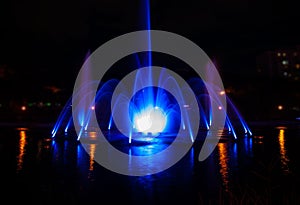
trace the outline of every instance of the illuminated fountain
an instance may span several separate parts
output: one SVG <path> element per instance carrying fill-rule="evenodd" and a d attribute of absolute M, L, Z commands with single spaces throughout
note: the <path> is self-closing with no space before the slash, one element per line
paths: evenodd
<path fill-rule="evenodd" d="M 208 82 L 204 82 L 200 77 L 194 77 L 187 79 L 184 87 L 176 82 L 176 79 L 162 68 L 158 71 L 152 70 L 152 52 L 147 52 L 147 59 L 143 62 L 137 62 L 138 66 L 137 71 L 134 75 L 133 86 L 131 90 L 124 89 L 120 94 L 114 97 L 115 88 L 123 88 L 122 82 L 116 78 L 111 78 L 104 81 L 89 81 L 91 65 L 85 65 L 82 82 L 87 82 L 76 91 L 66 104 L 57 120 L 52 132 L 52 138 L 57 139 L 74 138 L 78 140 L 91 135 L 87 133 L 94 132 L 98 126 L 107 138 L 118 138 L 130 144 L 134 141 L 146 141 L 158 139 L 157 137 L 167 136 L 174 137 L 180 128 L 185 131 L 186 138 L 194 142 L 200 132 L 216 132 L 216 130 L 211 130 L 213 118 L 213 106 L 217 106 L 220 112 L 224 112 L 226 116 L 224 128 L 217 130 L 218 135 L 223 135 L 230 139 L 237 139 L 239 136 L 252 135 L 251 131 L 238 111 L 223 89 L 215 88 L 213 84 Z M 147 31 L 150 31 L 150 14 L 149 1 L 145 1 L 146 27 Z M 194 103 L 187 102 L 185 95 L 192 91 L 198 101 Z M 159 78 L 156 86 L 153 86 L 153 72 L 159 72 Z M 195 121 L 191 117 L 191 113 L 197 113 L 200 118 L 200 123 L 195 125 Z M 148 50 L 151 51 L 151 36 L 149 32 L 145 43 L 148 45 Z M 226 106 L 219 100 L 220 96 L 225 97 L 227 101 Z M 92 95 L 91 88 L 96 86 L 98 88 L 95 96 Z M 80 131 L 74 136 L 74 127 L 80 127 Z M 199 133 L 194 132 L 193 126 L 198 126 Z M 72 103 L 74 100 L 79 103 L 72 109 Z M 207 65 L 207 73 L 209 76 L 209 65 Z M 118 115 L 116 124 L 114 115 Z M 143 89 L 139 89 L 138 85 L 142 85 Z M 77 115 L 73 116 L 74 108 Z M 172 95 L 168 90 L 173 90 Z M 125 132 L 126 138 L 122 137 Z M 91 55 L 88 53 L 87 58 Z"/>
<path fill-rule="evenodd" d="M 53 138 L 62 138 L 62 136 L 66 136 L 74 130 L 74 123 L 80 124 L 81 129 L 77 136 L 77 141 L 87 133 L 94 130 L 98 125 L 104 133 L 118 133 L 118 129 L 123 129 L 115 125 L 113 115 L 125 115 L 118 118 L 125 119 L 127 114 L 132 123 L 128 124 L 121 124 L 127 131 L 128 136 L 135 135 L 140 135 L 142 140 L 144 136 L 172 135 L 176 135 L 180 125 L 185 130 L 189 138 L 194 141 L 198 133 L 193 133 L 191 128 L 192 124 L 189 116 L 189 112 L 193 112 L 195 106 L 198 106 L 200 118 L 199 131 L 209 131 L 212 121 L 212 106 L 210 101 L 216 101 L 219 111 L 223 112 L 224 105 L 218 102 L 218 95 L 226 95 L 225 91 L 221 90 L 213 96 L 209 96 L 203 83 L 201 78 L 190 78 L 187 82 L 193 91 L 197 99 L 197 105 L 192 105 L 185 101 L 185 96 L 186 88 L 179 87 L 175 80 L 161 69 L 161 79 L 169 79 L 166 81 L 161 81 L 158 87 L 144 85 L 145 88 L 140 90 L 134 90 L 132 97 L 128 90 L 124 89 L 121 95 L 117 96 L 112 104 L 113 93 L 117 86 L 122 87 L 122 82 L 116 79 L 111 79 L 100 84 L 96 94 L 95 99 L 89 99 L 88 87 L 91 85 L 84 86 L 81 91 L 78 91 L 78 95 L 73 95 L 73 98 L 79 98 L 80 104 L 78 114 L 75 120 L 72 115 L 72 98 L 69 99 L 61 113 L 53 129 L 52 134 Z M 230 139 L 235 139 L 239 136 L 252 135 L 251 131 L 242 117 L 228 96 L 226 96 L 227 102 L 226 119 L 224 129 L 219 131 L 224 135 Z M 148 84 L 141 76 L 145 76 L 146 69 L 141 69 L 136 75 L 134 84 Z M 165 89 L 166 85 L 173 88 L 176 94 L 176 98 Z M 122 111 L 125 104 L 129 105 L 128 114 Z M 183 107 L 183 119 L 181 119 L 179 104 Z M 92 119 L 91 112 L 96 112 L 96 119 Z M 129 137 L 129 143 L 131 143 L 131 137 Z M 81 96 L 84 92 L 86 95 Z"/>

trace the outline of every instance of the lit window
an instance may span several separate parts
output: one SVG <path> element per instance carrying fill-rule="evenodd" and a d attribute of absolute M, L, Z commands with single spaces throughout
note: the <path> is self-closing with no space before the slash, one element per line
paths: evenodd
<path fill-rule="evenodd" d="M 287 60 L 283 60 L 282 63 L 284 65 L 288 65 L 288 61 Z"/>
<path fill-rule="evenodd" d="M 296 64 L 295 66 L 297 70 L 298 69 L 300 68 L 300 64 Z"/>
<path fill-rule="evenodd" d="M 285 57 L 286 55 L 286 53 L 283 53 L 282 56 Z"/>
<path fill-rule="evenodd" d="M 280 51 L 279 53 L 278 51 L 277 56 L 280 57 L 281 55 Z"/>
<path fill-rule="evenodd" d="M 278 110 L 283 110 L 283 106 L 282 105 L 278 105 Z"/>
<path fill-rule="evenodd" d="M 284 72 L 283 75 L 286 76 L 287 76 L 287 72 Z"/>

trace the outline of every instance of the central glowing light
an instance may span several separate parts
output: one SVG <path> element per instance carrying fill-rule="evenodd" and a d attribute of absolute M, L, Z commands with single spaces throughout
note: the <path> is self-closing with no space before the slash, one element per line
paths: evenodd
<path fill-rule="evenodd" d="M 134 119 L 134 127 L 138 132 L 155 134 L 158 133 L 163 132 L 166 126 L 167 122 L 167 117 L 163 110 L 161 108 L 157 107 L 151 107 L 149 108 L 144 110 L 136 115 Z"/>

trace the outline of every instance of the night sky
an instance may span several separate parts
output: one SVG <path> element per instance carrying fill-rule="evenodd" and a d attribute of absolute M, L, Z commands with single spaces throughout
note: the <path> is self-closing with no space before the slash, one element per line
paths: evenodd
<path fill-rule="evenodd" d="M 47 85 L 57 85 L 61 87 L 72 88 L 79 70 L 86 54 L 89 50 L 93 51 L 103 43 L 119 35 L 146 28 L 142 1 L 106 0 L 79 0 L 75 1 L 55 0 L 32 1 L 8 0 L 0 2 L 0 23 L 1 27 L 0 38 L 0 66 L 4 65 L 19 75 L 23 84 L 34 86 Z M 218 68 L 224 73 L 232 73 L 238 75 L 242 73 L 255 72 L 255 56 L 265 50 L 296 45 L 300 44 L 299 20 L 300 14 L 297 6 L 285 1 L 278 2 L 253 0 L 210 0 L 186 1 L 151 0 L 151 28 L 173 32 L 185 36 L 199 45 L 212 59 L 216 60 Z"/>

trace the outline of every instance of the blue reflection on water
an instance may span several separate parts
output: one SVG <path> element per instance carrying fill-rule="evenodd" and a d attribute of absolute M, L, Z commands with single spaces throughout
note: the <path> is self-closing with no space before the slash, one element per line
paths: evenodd
<path fill-rule="evenodd" d="M 244 138 L 244 149 L 247 155 L 248 154 L 249 156 L 253 156 L 253 141 L 251 137 L 249 138 Z"/>
<path fill-rule="evenodd" d="M 0 138 L 0 157 L 2 164 L 13 164 L 16 175 L 15 187 L 30 195 L 30 188 L 35 191 L 35 195 L 42 197 L 51 192 L 51 196 L 61 197 L 65 194 L 70 194 L 73 198 L 88 201 L 95 201 L 95 196 L 108 200 L 108 195 L 118 193 L 120 201 L 132 204 L 140 204 L 146 199 L 153 204 L 159 201 L 169 203 L 184 199 L 197 201 L 194 196 L 206 194 L 210 197 L 218 197 L 220 187 L 224 190 L 243 185 L 248 182 L 251 171 L 261 169 L 257 166 L 262 162 L 268 162 L 278 156 L 278 165 L 271 170 L 277 179 L 271 182 L 285 188 L 285 180 L 289 179 L 289 186 L 297 186 L 299 164 L 297 160 L 298 146 L 300 138 L 299 131 L 278 129 L 274 131 L 265 130 L 262 137 L 254 137 L 232 142 L 228 141 L 222 142 L 209 158 L 201 163 L 195 160 L 201 146 L 194 146 L 182 160 L 169 169 L 157 174 L 143 177 L 122 176 L 105 169 L 93 160 L 93 154 L 99 147 L 95 144 L 88 144 L 89 148 L 85 150 L 82 144 L 72 141 L 54 141 L 42 137 L 44 134 L 35 134 L 27 130 L 18 131 L 13 134 L 6 134 Z M 135 149 L 140 150 L 131 146 L 128 150 L 128 154 L 132 154 Z M 280 188 L 280 193 L 287 194 L 287 189 Z M 256 189 L 263 188 L 258 180 Z M 149 144 L 151 150 L 156 144 Z M 147 164 L 147 166 L 159 166 L 156 164 Z M 26 136 L 26 145 L 24 146 L 24 136 Z M 44 189 L 49 189 L 45 194 Z M 238 181 L 234 181 L 237 176 Z M 10 158 L 14 161 L 9 162 Z M 43 187 L 34 189 L 34 187 Z M 4 170 L 8 167 L 4 166 Z"/>

